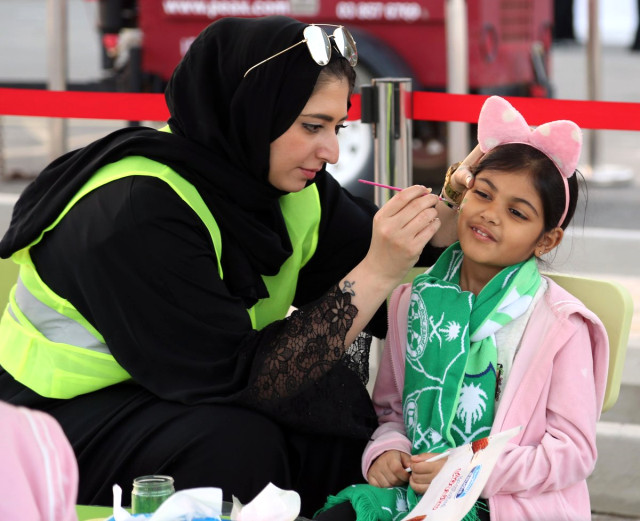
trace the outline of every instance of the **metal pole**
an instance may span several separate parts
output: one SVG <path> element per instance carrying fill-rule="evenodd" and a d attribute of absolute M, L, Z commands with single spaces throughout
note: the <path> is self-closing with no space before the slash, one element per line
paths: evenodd
<path fill-rule="evenodd" d="M 585 180 L 600 186 L 619 186 L 632 183 L 635 175 L 633 169 L 625 165 L 601 164 L 601 130 L 592 129 L 585 135 L 589 144 L 588 151 L 588 164 L 585 173 Z M 588 99 L 596 101 L 601 99 L 602 91 L 602 68 L 601 45 L 599 22 L 599 0 L 589 0 L 588 7 L 588 15 L 587 70 L 587 93 Z"/>
<path fill-rule="evenodd" d="M 587 50 L 588 56 L 587 60 L 588 94 L 588 100 L 599 100 L 601 96 L 601 56 L 599 22 L 599 0 L 589 0 L 588 7 L 588 35 Z M 599 137 L 597 129 L 589 131 L 589 164 L 592 170 L 594 170 L 599 161 Z"/>
<path fill-rule="evenodd" d="M 468 69 L 468 20 L 466 0 L 447 0 L 445 7 L 445 23 L 447 58 L 447 93 L 467 94 L 469 90 Z M 469 142 L 469 128 L 467 123 L 459 122 L 448 122 L 447 127 L 447 152 L 449 164 L 459 161 L 467 155 L 470 149 Z"/>
<path fill-rule="evenodd" d="M 412 116 L 413 112 L 411 78 L 374 78 L 371 85 L 376 92 L 375 98 L 377 105 L 377 119 L 375 123 L 375 149 L 374 156 L 375 178 L 376 182 L 402 188 L 408 187 L 412 181 L 413 155 L 412 146 Z M 387 189 L 376 187 L 374 191 L 374 202 L 381 207 L 393 194 Z"/>
<path fill-rule="evenodd" d="M 0 115 L 0 179 L 5 179 L 6 172 L 5 171 L 4 145 L 3 138 L 3 119 Z"/>
<path fill-rule="evenodd" d="M 374 78 L 370 85 L 362 86 L 362 123 L 373 123 L 374 147 L 374 178 L 376 182 L 401 188 L 407 187 L 413 182 L 412 171 L 413 167 L 412 128 L 413 105 L 411 79 L 407 78 Z M 375 338 L 372 343 L 370 355 L 370 366 L 374 375 L 378 368 L 384 343 Z M 379 208 L 395 194 L 386 188 L 374 187 L 374 202 Z"/>
<path fill-rule="evenodd" d="M 48 90 L 62 91 L 66 89 L 67 72 L 68 68 L 67 49 L 67 0 L 47 0 L 47 44 Z M 62 118 L 49 118 L 50 140 L 50 160 L 54 159 L 66 152 L 67 146 L 67 120 Z"/>

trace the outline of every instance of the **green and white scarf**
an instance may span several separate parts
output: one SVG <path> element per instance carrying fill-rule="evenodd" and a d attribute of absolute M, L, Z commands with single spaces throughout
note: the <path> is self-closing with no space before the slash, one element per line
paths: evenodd
<path fill-rule="evenodd" d="M 430 270 L 414 279 L 409 310 L 403 398 L 403 413 L 406 433 L 412 444 L 412 454 L 444 451 L 488 435 L 494 418 L 497 353 L 494 333 L 528 310 L 541 281 L 535 258 L 503 269 L 477 295 L 459 288 L 459 279 L 463 256 L 458 242 L 446 250 Z M 383 489 L 364 484 L 349 486 L 335 496 L 330 496 L 323 510 L 346 500 L 351 501 L 358 515 L 358 521 L 394 521 L 403 518 L 421 499 L 408 486 Z M 464 519 L 474 519 L 476 513 L 472 510 Z"/>

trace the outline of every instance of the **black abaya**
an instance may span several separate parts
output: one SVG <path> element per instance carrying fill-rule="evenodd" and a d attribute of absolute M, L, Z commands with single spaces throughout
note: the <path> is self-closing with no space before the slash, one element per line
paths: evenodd
<path fill-rule="evenodd" d="M 68 437 L 73 441 L 79 467 L 81 485 L 78 498 L 80 504 L 112 505 L 112 484 L 119 484 L 123 490 L 123 503 L 128 504 L 132 481 L 137 476 L 149 474 L 164 474 L 174 477 L 176 490 L 206 486 L 222 488 L 225 500 L 230 501 L 233 494 L 245 503 L 251 500 L 270 482 L 281 488 L 298 491 L 303 499 L 301 515 L 309 517 L 324 504 L 327 496 L 361 479 L 360 459 L 366 440 L 345 439 L 337 436 L 294 433 L 259 413 L 246 408 L 229 405 L 207 404 L 194 406 L 161 400 L 135 384 L 121 384 L 64 402 L 39 397 L 16 382 L 5 372 L 0 370 L 0 394 L 6 396 L 18 392 L 11 398 L 12 403 L 46 411 L 59 421 Z"/>

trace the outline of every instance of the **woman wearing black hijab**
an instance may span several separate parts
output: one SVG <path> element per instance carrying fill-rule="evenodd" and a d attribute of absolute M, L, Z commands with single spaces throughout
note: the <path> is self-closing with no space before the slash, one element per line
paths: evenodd
<path fill-rule="evenodd" d="M 424 187 L 411 187 L 396 196 L 379 211 L 368 202 L 351 197 L 324 169 L 325 163 L 337 161 L 337 133 L 345 119 L 355 75 L 334 44 L 328 66 L 317 65 L 302 40 L 307 25 L 282 16 L 261 19 L 221 19 L 203 31 L 177 67 L 165 93 L 171 116 L 168 129 L 124 128 L 51 163 L 26 190 L 15 206 L 11 226 L 0 243 L 0 257 L 12 256 L 21 266 L 19 283 L 0 327 L 0 399 L 47 411 L 59 421 L 74 448 L 80 469 L 79 504 L 111 504 L 111 486 L 118 482 L 126 491 L 134 477 L 152 473 L 173 475 L 177 489 L 213 485 L 247 503 L 269 482 L 301 493 L 303 514 L 310 516 L 328 495 L 359 478 L 361 451 L 376 423 L 366 387 L 369 333 L 385 336 L 384 314 L 379 309 L 450 212 Z M 438 254 L 437 248 L 426 247 L 422 262 Z M 284 319 L 289 303 L 299 309 Z"/>

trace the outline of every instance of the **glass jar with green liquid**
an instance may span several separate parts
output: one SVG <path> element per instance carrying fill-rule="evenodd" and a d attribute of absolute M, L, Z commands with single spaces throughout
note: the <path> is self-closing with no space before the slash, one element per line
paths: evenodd
<path fill-rule="evenodd" d="M 134 479 L 131 497 L 131 510 L 133 514 L 145 514 L 155 512 L 159 506 L 175 492 L 174 485 L 174 481 L 172 477 L 163 475 L 146 475 Z"/>

